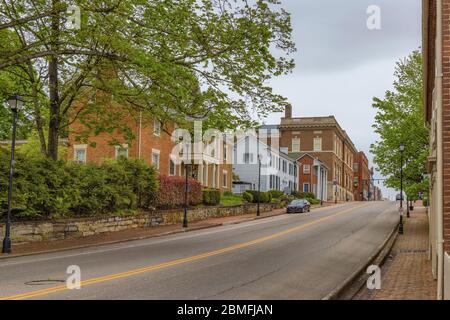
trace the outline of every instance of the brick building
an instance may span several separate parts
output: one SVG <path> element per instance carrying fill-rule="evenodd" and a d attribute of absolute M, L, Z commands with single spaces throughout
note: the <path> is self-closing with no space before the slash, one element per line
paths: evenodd
<path fill-rule="evenodd" d="M 350 201 L 354 200 L 353 179 L 354 174 L 353 169 L 354 155 L 357 151 L 352 141 L 336 120 L 334 116 L 324 117 L 312 117 L 292 118 L 292 106 L 286 106 L 285 115 L 281 120 L 281 124 L 279 125 L 280 137 L 279 143 L 281 148 L 287 148 L 289 153 L 307 153 L 317 158 L 328 168 L 327 193 L 328 201 Z"/>
<path fill-rule="evenodd" d="M 354 178 L 353 182 L 354 190 L 354 201 L 368 201 L 370 193 L 370 178 L 371 178 L 368 160 L 364 152 L 360 151 L 354 154 L 354 162 L 353 166 L 354 172 Z"/>
<path fill-rule="evenodd" d="M 177 125 L 171 124 L 164 124 L 141 112 L 130 112 L 121 120 L 129 130 L 135 138 L 129 143 L 126 138 L 130 132 L 124 132 L 119 128 L 110 133 L 103 132 L 96 134 L 86 126 L 85 122 L 75 121 L 70 125 L 69 131 L 67 159 L 82 163 L 91 162 L 100 163 L 108 159 L 115 159 L 122 157 L 133 159 L 141 159 L 149 165 L 153 165 L 161 175 L 174 176 L 185 176 L 185 166 L 176 160 L 180 159 L 174 150 L 175 144 L 172 138 L 172 134 Z M 202 183 L 204 187 L 218 189 L 222 192 L 232 190 L 232 159 L 227 157 L 232 157 L 233 146 L 223 142 L 223 146 L 207 146 L 202 157 L 203 161 L 196 165 L 188 167 L 188 174 Z M 77 136 L 88 136 L 89 143 L 83 143 L 77 142 Z M 221 143 L 216 139 L 216 144 Z"/>
<path fill-rule="evenodd" d="M 297 161 L 299 168 L 298 184 L 300 192 L 310 192 L 315 194 L 316 198 L 323 201 L 327 201 L 328 197 L 327 183 L 328 177 L 328 169 L 326 165 L 316 157 L 308 153 L 291 153 L 290 157 Z"/>
<path fill-rule="evenodd" d="M 430 205 L 429 209 L 430 241 L 430 247 L 433 275 L 438 280 L 437 299 L 450 299 L 450 0 L 429 0 L 423 2 L 423 40 L 424 74 L 424 109 L 426 121 L 430 124 L 430 155 L 428 159 L 428 169 L 430 176 Z"/>

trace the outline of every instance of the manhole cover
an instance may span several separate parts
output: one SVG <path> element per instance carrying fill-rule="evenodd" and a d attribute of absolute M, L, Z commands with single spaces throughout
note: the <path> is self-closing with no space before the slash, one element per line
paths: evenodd
<path fill-rule="evenodd" d="M 45 280 L 35 280 L 27 282 L 24 284 L 33 286 L 40 285 L 49 285 L 56 284 L 65 283 L 65 280 L 58 280 L 49 279 Z"/>

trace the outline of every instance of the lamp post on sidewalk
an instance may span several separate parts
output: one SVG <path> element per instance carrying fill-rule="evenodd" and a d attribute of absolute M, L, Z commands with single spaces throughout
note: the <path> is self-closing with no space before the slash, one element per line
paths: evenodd
<path fill-rule="evenodd" d="M 399 230 L 399 234 L 403 234 L 404 233 L 403 220 L 403 154 L 405 147 L 403 143 L 401 143 L 400 146 L 401 161 L 400 174 L 400 217 Z"/>
<path fill-rule="evenodd" d="M 3 242 L 2 252 L 7 254 L 11 253 L 11 239 L 10 235 L 11 223 L 11 208 L 12 196 L 13 178 L 14 164 L 15 146 L 16 140 L 17 122 L 18 112 L 23 106 L 23 99 L 18 95 L 14 95 L 8 99 L 8 103 L 12 112 L 13 119 L 12 130 L 11 156 L 10 165 L 9 177 L 8 196 L 8 207 L 5 228 L 5 236 Z"/>

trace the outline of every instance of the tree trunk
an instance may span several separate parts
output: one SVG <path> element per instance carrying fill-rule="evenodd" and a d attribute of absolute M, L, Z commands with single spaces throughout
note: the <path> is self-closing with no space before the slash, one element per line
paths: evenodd
<path fill-rule="evenodd" d="M 50 158 L 57 161 L 58 155 L 59 125 L 60 125 L 60 104 L 59 97 L 58 74 L 58 57 L 54 55 L 50 58 L 48 67 L 49 69 L 49 89 L 50 111 L 48 138 L 48 149 L 47 153 Z M 51 27 L 52 33 L 52 41 L 51 50 L 56 52 L 60 28 L 59 14 L 56 13 L 52 18 L 52 23 Z M 53 0 L 52 4 L 54 12 L 58 12 L 56 9 L 60 7 L 60 0 Z"/>

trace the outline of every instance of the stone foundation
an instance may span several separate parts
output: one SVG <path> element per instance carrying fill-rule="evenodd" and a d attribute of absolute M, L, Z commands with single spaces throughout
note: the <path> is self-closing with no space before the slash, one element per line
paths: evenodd
<path fill-rule="evenodd" d="M 87 218 L 39 221 L 33 221 L 13 222 L 11 232 L 12 241 L 16 244 L 42 241 L 47 240 L 57 240 L 71 238 L 76 238 L 90 236 L 108 232 L 114 232 L 129 229 L 150 227 L 176 224 L 182 222 L 184 212 L 183 209 L 157 211 L 133 216 L 92 217 Z M 188 210 L 188 220 L 192 222 L 218 217 L 236 216 L 248 214 L 256 214 L 256 204 L 249 204 L 245 205 L 224 207 L 206 207 L 191 209 Z M 278 208 L 277 204 L 261 204 L 261 212 L 267 212 Z M 5 230 L 4 224 L 0 224 L 0 239 L 3 239 Z"/>

